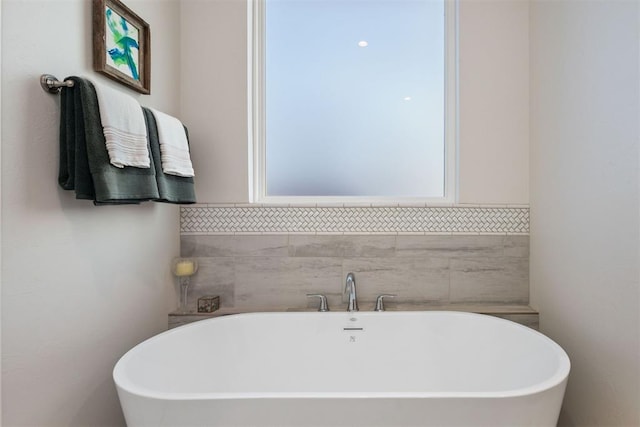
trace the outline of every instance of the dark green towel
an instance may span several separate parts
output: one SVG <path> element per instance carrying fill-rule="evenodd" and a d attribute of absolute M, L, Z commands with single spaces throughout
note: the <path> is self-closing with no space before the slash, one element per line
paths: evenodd
<path fill-rule="evenodd" d="M 110 164 L 101 123 L 97 98 L 93 85 L 86 79 L 73 76 L 65 79 L 74 81 L 73 88 L 63 88 L 61 103 L 60 152 L 59 184 L 66 190 L 75 190 L 77 199 L 92 199 L 96 205 L 107 204 L 125 204 L 157 199 L 159 196 L 154 167 L 148 168 L 140 168 L 130 167 L 118 168 Z"/>
<path fill-rule="evenodd" d="M 159 198 L 154 201 L 181 204 L 187 204 L 196 203 L 194 177 L 182 177 L 163 173 L 162 167 L 160 147 L 157 126 L 155 118 L 151 110 L 143 107 L 144 115 L 146 121 L 152 156 L 152 163 L 155 167 L 157 184 L 159 193 Z M 188 135 L 186 127 L 184 132 Z"/>
<path fill-rule="evenodd" d="M 75 105 L 74 97 L 78 91 L 65 88 L 61 94 L 60 148 L 60 164 L 58 182 L 63 189 L 76 191 L 76 198 L 95 200 L 95 194 L 93 182 L 89 168 L 85 139 L 84 121 L 81 108 L 77 109 Z"/>

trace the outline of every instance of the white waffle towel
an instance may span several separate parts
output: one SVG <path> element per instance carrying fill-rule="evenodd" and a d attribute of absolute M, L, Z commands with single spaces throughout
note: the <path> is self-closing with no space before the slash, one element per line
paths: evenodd
<path fill-rule="evenodd" d="M 160 146 L 162 169 L 165 174 L 174 175 L 184 177 L 194 177 L 194 172 L 190 156 L 186 132 L 182 123 L 179 119 L 154 109 L 150 109 L 156 120 L 158 131 L 158 137 Z"/>
<path fill-rule="evenodd" d="M 98 100 L 101 120 L 107 148 L 111 164 L 119 168 L 127 167 L 150 168 L 150 158 L 148 146 L 147 130 L 142 109 L 137 100 L 126 94 L 101 84 L 94 83 Z"/>

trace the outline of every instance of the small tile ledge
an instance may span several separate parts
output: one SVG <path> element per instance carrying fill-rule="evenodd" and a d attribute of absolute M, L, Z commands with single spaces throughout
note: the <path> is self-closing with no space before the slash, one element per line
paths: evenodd
<path fill-rule="evenodd" d="M 436 305 L 393 305 L 389 304 L 387 311 L 454 311 L 469 312 L 490 315 L 513 321 L 536 330 L 539 328 L 539 313 L 527 305 L 472 305 L 458 304 Z M 255 312 L 283 312 L 306 311 L 316 311 L 311 308 L 292 309 L 294 308 L 222 308 L 212 313 L 187 313 L 173 312 L 168 314 L 168 330 L 197 321 L 228 315 Z"/>

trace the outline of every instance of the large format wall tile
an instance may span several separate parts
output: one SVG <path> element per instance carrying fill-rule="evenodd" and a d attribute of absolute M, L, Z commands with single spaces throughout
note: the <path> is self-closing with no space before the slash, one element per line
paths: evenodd
<path fill-rule="evenodd" d="M 290 251 L 290 255 L 296 257 L 320 256 L 331 257 L 391 257 L 395 256 L 396 237 L 392 235 L 291 235 L 289 239 Z"/>
<path fill-rule="evenodd" d="M 381 294 L 397 294 L 397 302 L 424 302 L 447 301 L 449 292 L 449 275 L 448 260 L 444 258 L 382 258 L 349 258 L 344 260 L 343 267 L 343 278 L 349 271 L 355 274 L 358 293 L 358 301 L 363 302 L 374 302 L 377 296 Z"/>
<path fill-rule="evenodd" d="M 504 255 L 529 259 L 529 236 L 521 235 L 508 235 L 504 237 Z"/>
<path fill-rule="evenodd" d="M 288 235 L 183 235 L 181 238 L 181 255 L 184 257 L 220 257 L 243 256 L 289 256 Z"/>
<path fill-rule="evenodd" d="M 450 293 L 451 302 L 491 302 L 514 303 L 527 303 L 529 298 L 528 269 L 528 259 L 522 258 L 512 258 L 502 257 L 500 258 L 470 259 L 450 259 L 450 266 L 451 270 Z"/>
<path fill-rule="evenodd" d="M 318 235 L 279 234 L 271 235 L 182 235 L 182 256 L 197 256 L 201 264 L 190 291 L 190 299 L 194 311 L 196 297 L 204 295 L 221 295 L 221 308 L 294 308 L 315 307 L 317 302 L 306 299 L 306 293 L 321 293 L 327 295 L 331 307 L 341 310 L 346 306 L 346 298 L 343 293 L 347 272 L 355 272 L 359 300 L 362 309 L 370 310 L 378 294 L 394 292 L 398 304 L 495 303 L 528 303 L 529 293 L 528 267 L 529 259 L 529 237 L 525 235 Z M 389 300 L 390 307 L 397 302 Z"/>
<path fill-rule="evenodd" d="M 498 235 L 425 235 L 421 236 L 415 235 L 399 235 L 397 238 L 397 255 L 414 257 L 418 256 L 429 257 L 445 257 L 449 258 L 458 257 L 463 257 L 467 258 L 476 257 L 481 257 L 502 256 L 504 248 L 504 236 Z"/>
<path fill-rule="evenodd" d="M 325 293 L 331 303 L 338 303 L 342 287 L 342 268 L 340 259 L 334 258 L 293 258 L 271 257 L 244 257 L 235 259 L 235 300 L 237 306 L 270 307 L 292 308 L 307 307 L 309 303 L 306 294 L 311 293 Z"/>
<path fill-rule="evenodd" d="M 190 306 L 195 309 L 197 303 L 197 299 L 202 296 L 220 296 L 220 307 L 235 307 L 235 284 L 234 265 L 233 258 L 198 258 L 198 271 L 191 279 L 191 283 L 189 288 L 188 299 Z"/>

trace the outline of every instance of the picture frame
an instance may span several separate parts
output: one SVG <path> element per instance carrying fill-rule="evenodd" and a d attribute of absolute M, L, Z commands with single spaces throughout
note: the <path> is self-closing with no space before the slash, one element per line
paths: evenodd
<path fill-rule="evenodd" d="M 151 59 L 150 42 L 150 27 L 145 21 L 119 0 L 93 0 L 93 54 L 94 70 L 143 94 L 150 94 Z"/>

